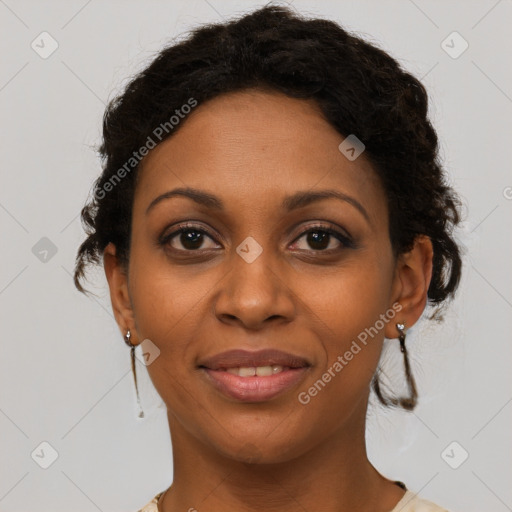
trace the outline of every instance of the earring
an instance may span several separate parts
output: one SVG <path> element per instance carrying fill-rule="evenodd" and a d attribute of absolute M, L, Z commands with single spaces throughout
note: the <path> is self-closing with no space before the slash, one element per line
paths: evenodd
<path fill-rule="evenodd" d="M 407 383 L 410 395 L 409 397 L 402 397 L 398 399 L 393 397 L 384 397 L 381 391 L 377 373 L 381 370 L 379 368 L 372 381 L 372 386 L 381 403 L 387 406 L 399 406 L 407 410 L 413 410 L 417 403 L 417 391 L 415 381 L 411 371 L 405 343 L 406 336 L 404 331 L 405 327 L 405 323 L 397 323 L 396 326 L 399 333 L 398 337 L 400 345 L 400 349 L 403 354 L 406 378 Z"/>
<path fill-rule="evenodd" d="M 134 377 L 135 386 L 137 398 L 137 402 L 140 410 L 139 414 L 139 418 L 144 418 L 144 413 L 141 406 L 139 394 L 136 374 L 135 353 L 135 349 L 137 345 L 133 345 L 130 340 L 131 338 L 131 333 L 129 329 L 124 337 L 125 342 L 131 349 L 131 361 L 132 373 Z"/>

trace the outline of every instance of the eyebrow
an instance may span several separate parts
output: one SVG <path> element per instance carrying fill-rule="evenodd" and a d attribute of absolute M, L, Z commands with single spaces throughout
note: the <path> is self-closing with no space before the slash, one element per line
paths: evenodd
<path fill-rule="evenodd" d="M 354 198 L 336 190 L 327 189 L 316 191 L 299 191 L 292 195 L 285 198 L 282 203 L 282 208 L 288 212 L 308 205 L 321 200 L 333 198 L 349 203 L 361 213 L 370 224 L 371 222 L 368 213 L 361 203 Z M 194 201 L 199 204 L 214 210 L 222 211 L 225 209 L 223 201 L 219 197 L 207 192 L 189 187 L 177 188 L 160 195 L 151 201 L 146 210 L 146 214 L 159 203 L 164 200 L 177 196 L 186 197 Z"/>

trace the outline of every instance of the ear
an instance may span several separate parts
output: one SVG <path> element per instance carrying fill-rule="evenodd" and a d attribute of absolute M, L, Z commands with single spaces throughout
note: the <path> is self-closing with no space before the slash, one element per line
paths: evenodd
<path fill-rule="evenodd" d="M 420 317 L 424 310 L 427 302 L 427 295 L 432 275 L 433 249 L 431 239 L 425 235 L 419 235 L 415 240 L 413 248 L 408 252 L 400 255 L 397 260 L 392 292 L 393 304 L 397 302 L 403 307 L 396 315 L 393 322 L 389 322 L 386 326 L 385 333 L 386 338 L 392 339 L 399 335 L 395 323 L 404 323 L 406 330 L 414 325 Z"/>
<path fill-rule="evenodd" d="M 106 247 L 103 254 L 103 264 L 110 291 L 111 302 L 115 318 L 123 336 L 124 336 L 129 328 L 131 335 L 131 344 L 137 344 L 138 336 L 136 331 L 133 311 L 128 289 L 128 277 L 125 269 L 120 262 L 116 254 L 116 246 L 110 242 Z"/>

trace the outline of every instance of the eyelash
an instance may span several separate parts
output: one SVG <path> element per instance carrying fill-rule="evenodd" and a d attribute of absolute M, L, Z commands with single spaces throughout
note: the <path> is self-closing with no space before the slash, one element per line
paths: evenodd
<path fill-rule="evenodd" d="M 316 250 L 311 248 L 310 252 L 330 254 L 340 251 L 346 248 L 355 248 L 356 246 L 352 239 L 338 231 L 332 224 L 325 225 L 319 224 L 309 226 L 309 227 L 295 238 L 294 242 L 301 239 L 305 235 L 311 232 L 320 232 L 329 234 L 338 240 L 342 245 L 341 247 L 334 249 Z M 169 234 L 162 236 L 159 241 L 159 245 L 164 246 L 168 246 L 170 241 L 178 235 L 185 232 L 192 231 L 205 235 L 215 241 L 214 237 L 206 230 L 197 225 L 189 223 L 185 223 L 177 226 L 178 229 Z M 170 250 L 175 252 L 188 253 L 200 252 L 202 249 L 192 250 L 185 250 L 172 248 Z"/>

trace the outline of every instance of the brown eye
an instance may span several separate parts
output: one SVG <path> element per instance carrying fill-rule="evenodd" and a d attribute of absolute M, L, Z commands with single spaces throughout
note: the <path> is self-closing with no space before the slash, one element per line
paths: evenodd
<path fill-rule="evenodd" d="M 305 234 L 307 242 L 309 246 L 316 250 L 323 250 L 328 249 L 329 243 L 333 238 L 333 236 L 325 231 L 317 230 L 311 231 Z"/>
<path fill-rule="evenodd" d="M 163 237 L 160 241 L 161 245 L 169 246 L 174 250 L 178 251 L 193 252 L 202 249 L 209 249 L 216 248 L 216 245 L 209 247 L 203 247 L 208 239 L 213 241 L 213 238 L 209 236 L 207 232 L 197 226 L 191 225 L 186 225 L 184 226 L 180 226 L 177 230 L 170 234 Z M 181 248 L 175 246 L 179 246 L 181 244 Z"/>
<path fill-rule="evenodd" d="M 319 226 L 314 226 L 302 233 L 297 239 L 298 241 L 304 237 L 308 246 L 302 250 L 311 250 L 317 252 L 328 252 L 354 246 L 353 242 L 345 235 L 329 226 L 317 225 Z"/>

